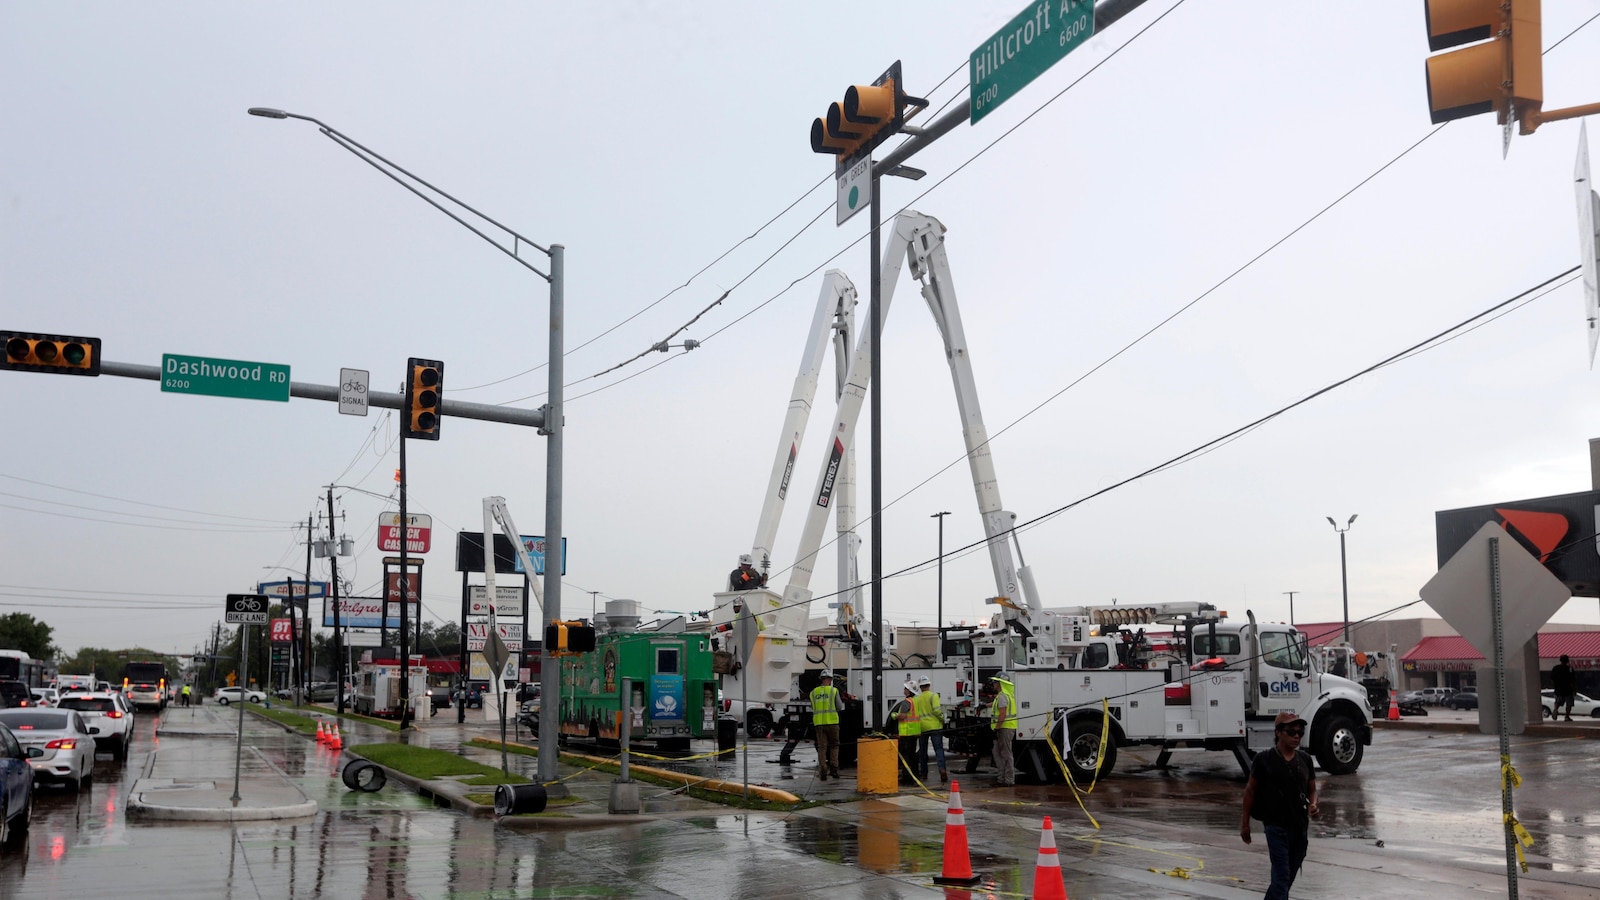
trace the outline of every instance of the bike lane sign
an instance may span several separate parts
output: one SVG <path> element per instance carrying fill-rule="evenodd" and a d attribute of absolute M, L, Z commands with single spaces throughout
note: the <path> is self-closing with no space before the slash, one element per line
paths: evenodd
<path fill-rule="evenodd" d="M 227 624 L 268 624 L 269 597 L 259 594 L 228 594 L 226 598 L 226 613 L 225 620 Z"/>
<path fill-rule="evenodd" d="M 338 407 L 339 414 L 366 416 L 369 408 L 367 391 L 370 379 L 370 371 L 347 368 L 341 368 L 339 381 L 340 385 Z"/>

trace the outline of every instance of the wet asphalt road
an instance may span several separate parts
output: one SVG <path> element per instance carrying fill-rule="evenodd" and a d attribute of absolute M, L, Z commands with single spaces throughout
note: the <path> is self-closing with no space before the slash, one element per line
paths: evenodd
<path fill-rule="evenodd" d="M 1040 818 L 1053 815 L 1070 897 L 1260 897 L 1268 871 L 1263 838 L 1246 848 L 1236 835 L 1242 775 L 1229 754 L 1178 752 L 1173 770 L 1140 770 L 1155 752 L 1124 749 L 1117 770 L 1085 800 L 1102 827 L 1094 830 L 1065 787 L 994 788 L 987 772 L 963 779 L 974 866 L 989 878 L 977 893 L 936 891 L 929 882 L 941 865 L 944 801 L 907 795 L 777 815 L 695 807 L 646 824 L 615 828 L 518 833 L 429 803 L 394 785 L 371 796 L 344 791 L 333 755 L 252 717 L 245 735 L 322 808 L 314 818 L 278 823 L 129 823 L 123 816 L 128 790 L 159 743 L 212 738 L 154 738 L 154 716 L 142 714 L 127 765 L 100 756 L 93 786 L 80 797 L 58 787 L 39 790 L 31 832 L 0 852 L 0 897 L 252 898 L 561 897 L 1000 897 L 1026 895 L 1032 885 Z M 1323 779 L 1323 818 L 1313 826 L 1312 852 L 1294 896 L 1310 898 L 1506 896 L 1495 740 L 1485 735 L 1409 730 L 1382 732 L 1358 775 Z M 1600 897 L 1600 830 L 1593 827 L 1600 796 L 1600 740 L 1532 735 L 1516 740 L 1512 757 L 1524 780 L 1516 812 L 1536 839 L 1520 889 L 1523 897 Z M 762 747 L 752 757 L 752 778 L 807 795 L 811 772 L 765 764 L 774 748 Z M 459 734 L 439 729 L 435 745 L 459 744 Z"/>

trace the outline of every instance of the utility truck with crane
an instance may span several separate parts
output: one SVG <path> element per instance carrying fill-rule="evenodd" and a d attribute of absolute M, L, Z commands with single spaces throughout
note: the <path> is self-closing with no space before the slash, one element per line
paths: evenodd
<path fill-rule="evenodd" d="M 939 659 L 931 668 L 847 671 L 848 693 L 885 708 L 899 697 L 899 683 L 928 674 L 946 709 L 947 733 L 958 750 L 980 751 L 989 726 L 978 688 L 992 676 L 1004 672 L 1016 687 L 1018 723 L 1015 751 L 1019 769 L 1044 782 L 1064 773 L 1082 781 L 1112 768 L 1118 747 L 1143 744 L 1161 748 L 1158 765 L 1166 765 L 1175 748 L 1230 750 L 1246 770 L 1252 754 L 1272 745 L 1275 714 L 1292 710 L 1311 724 L 1307 746 L 1329 773 L 1354 772 L 1371 740 L 1372 709 L 1361 686 L 1318 669 L 1303 635 L 1291 626 L 1234 621 L 1203 603 L 1046 608 L 1022 552 L 1014 514 L 1003 507 L 945 247 L 945 227 L 933 218 L 910 210 L 897 216 L 883 257 L 879 320 L 885 322 L 901 267 L 908 264 L 943 338 L 996 590 L 989 602 L 999 608 L 985 627 L 941 630 Z M 724 694 L 804 712 L 799 683 L 810 631 L 828 628 L 828 622 L 809 618 L 810 582 L 829 510 L 837 506 L 840 563 L 835 618 L 836 637 L 863 651 L 883 637 L 862 630 L 855 559 L 852 439 L 870 380 L 872 344 L 862 337 L 848 366 L 840 362 L 837 412 L 787 585 L 781 594 L 769 588 L 715 593 L 713 624 L 741 654 L 738 676 L 724 676 Z M 841 272 L 828 272 L 772 471 L 752 554 L 766 569 L 814 392 L 826 335 L 845 347 L 854 292 Z M 1182 631 L 1159 659 L 1143 626 L 1173 625 Z"/>

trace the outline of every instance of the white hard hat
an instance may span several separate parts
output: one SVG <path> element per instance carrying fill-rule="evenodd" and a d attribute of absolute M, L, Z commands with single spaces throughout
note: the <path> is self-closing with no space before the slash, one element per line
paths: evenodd
<path fill-rule="evenodd" d="M 753 565 L 753 557 L 749 554 L 742 554 L 739 558 L 740 565 Z"/>
<path fill-rule="evenodd" d="M 922 675 L 918 680 L 918 685 L 930 685 L 931 687 L 932 682 L 930 677 L 926 675 Z"/>

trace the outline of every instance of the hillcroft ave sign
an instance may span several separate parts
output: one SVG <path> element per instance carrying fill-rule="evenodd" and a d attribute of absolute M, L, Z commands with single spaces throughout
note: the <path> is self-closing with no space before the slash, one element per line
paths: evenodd
<path fill-rule="evenodd" d="M 1094 33 L 1095 23 L 1094 4 L 1089 0 L 1045 0 L 1030 5 L 970 54 L 969 73 L 971 105 L 969 122 L 973 124 L 1013 96 L 1066 55 L 1087 41 Z"/>
<path fill-rule="evenodd" d="M 289 366 L 205 357 L 163 354 L 161 370 L 161 391 L 169 392 L 288 402 L 290 394 L 290 371 Z"/>

